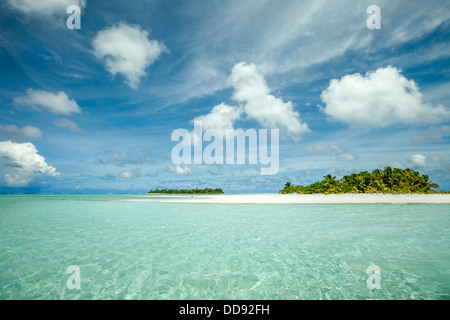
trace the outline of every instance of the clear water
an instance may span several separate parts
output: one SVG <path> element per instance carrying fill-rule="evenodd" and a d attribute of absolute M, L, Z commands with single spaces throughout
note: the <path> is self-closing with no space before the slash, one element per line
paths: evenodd
<path fill-rule="evenodd" d="M 0 196 L 0 299 L 297 299 L 450 299 L 450 205 L 265 205 L 149 203 L 121 201 L 139 196 L 110 195 L 24 195 L 20 196 Z M 381 268 L 380 289 L 369 290 L 367 286 L 367 268 L 374 264 Z M 70 265 L 80 266 L 81 289 L 69 289 L 66 283 L 70 275 L 66 271 Z"/>

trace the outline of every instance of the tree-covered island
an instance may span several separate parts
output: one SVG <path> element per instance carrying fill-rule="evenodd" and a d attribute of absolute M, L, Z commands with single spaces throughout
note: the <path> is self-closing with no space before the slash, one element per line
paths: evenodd
<path fill-rule="evenodd" d="M 442 193 L 449 193 L 447 192 L 432 190 L 440 187 L 428 179 L 429 177 L 411 169 L 404 169 L 385 167 L 384 170 L 377 169 L 371 172 L 364 171 L 359 173 L 354 173 L 345 176 L 339 180 L 329 174 L 325 176 L 322 181 L 315 182 L 306 186 L 296 186 L 287 181 L 284 187 L 279 193 L 284 194 L 294 193 L 305 194 L 323 193 L 324 194 L 349 193 Z"/>
<path fill-rule="evenodd" d="M 213 189 L 212 188 L 198 189 L 199 188 L 193 189 L 158 189 L 158 188 L 154 190 L 151 190 L 147 193 L 152 194 L 224 194 L 223 190 L 221 188 L 217 188 Z"/>

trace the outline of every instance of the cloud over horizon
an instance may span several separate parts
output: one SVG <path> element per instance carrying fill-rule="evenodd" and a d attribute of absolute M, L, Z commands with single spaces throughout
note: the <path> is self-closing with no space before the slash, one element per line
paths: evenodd
<path fill-rule="evenodd" d="M 176 165 L 175 167 L 170 165 L 165 170 L 170 173 L 175 173 L 176 175 L 187 176 L 188 176 L 192 174 L 192 170 L 189 168 L 184 166 Z"/>
<path fill-rule="evenodd" d="M 332 79 L 328 87 L 321 93 L 321 99 L 326 105 L 322 110 L 331 119 L 336 121 L 345 122 L 353 126 L 362 126 L 383 127 L 394 124 L 437 123 L 450 119 L 450 110 L 441 105 L 435 106 L 423 102 L 423 96 L 414 80 L 409 80 L 402 75 L 400 70 L 391 66 L 368 72 L 364 75 L 358 73 L 344 76 L 340 79 Z"/>
<path fill-rule="evenodd" d="M 38 177 L 51 176 L 55 176 L 59 175 L 55 167 L 49 166 L 46 162 L 44 157 L 38 154 L 36 147 L 31 142 L 23 143 L 17 143 L 10 141 L 0 141 L 0 171 L 3 176 L 5 185 L 11 187 L 27 187 L 31 181 Z"/>
<path fill-rule="evenodd" d="M 135 169 L 133 170 L 125 170 L 121 172 L 120 171 L 119 178 L 122 179 L 136 179 L 141 177 L 142 175 L 141 170 L 139 169 Z"/>

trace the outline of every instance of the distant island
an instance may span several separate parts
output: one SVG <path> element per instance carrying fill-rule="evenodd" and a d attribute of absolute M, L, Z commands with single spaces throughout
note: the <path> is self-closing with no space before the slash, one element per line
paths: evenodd
<path fill-rule="evenodd" d="M 224 194 L 223 190 L 219 188 L 213 189 L 210 188 L 200 189 L 158 189 L 158 188 L 154 190 L 151 190 L 147 193 L 152 194 Z"/>
<path fill-rule="evenodd" d="M 329 174 L 325 176 L 322 181 L 315 182 L 306 186 L 294 186 L 288 181 L 279 193 L 284 194 L 296 193 L 303 194 L 313 194 L 318 193 L 327 194 L 350 193 L 399 193 L 403 194 L 416 193 L 448 193 L 450 192 L 432 190 L 439 188 L 439 185 L 432 183 L 427 175 L 423 175 L 418 172 L 411 169 L 404 169 L 385 167 L 384 170 L 376 169 L 370 173 L 365 171 L 348 175 L 339 180 Z"/>

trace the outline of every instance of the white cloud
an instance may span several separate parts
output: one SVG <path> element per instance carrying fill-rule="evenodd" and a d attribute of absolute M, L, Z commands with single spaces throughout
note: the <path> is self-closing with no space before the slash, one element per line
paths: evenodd
<path fill-rule="evenodd" d="M 123 23 L 117 25 L 103 30 L 97 34 L 92 43 L 96 57 L 104 60 L 106 70 L 113 75 L 120 74 L 124 76 L 128 85 L 135 90 L 138 86 L 141 78 L 146 75 L 146 68 L 153 64 L 163 52 L 167 50 L 163 44 L 155 40 L 149 40 L 147 31 L 138 26 L 134 26 Z"/>
<path fill-rule="evenodd" d="M 426 158 L 426 157 L 420 154 L 414 154 L 416 155 L 412 155 L 409 159 L 409 162 L 413 164 L 415 166 L 420 168 L 424 168 L 427 167 Z"/>
<path fill-rule="evenodd" d="M 450 111 L 441 105 L 435 107 L 422 101 L 422 96 L 416 83 L 412 80 L 405 78 L 397 68 L 390 66 L 367 72 L 365 76 L 358 74 L 346 75 L 340 79 L 332 79 L 328 88 L 322 92 L 321 97 L 326 106 L 323 110 L 331 119 L 348 123 L 357 126 L 367 126 L 382 127 L 397 123 L 431 123 L 440 122 L 450 118 Z"/>
<path fill-rule="evenodd" d="M 236 120 L 240 119 L 242 111 L 239 108 L 227 105 L 225 103 L 221 103 L 221 104 L 214 107 L 209 114 L 200 116 L 193 119 L 191 122 L 198 121 L 202 122 L 202 129 L 205 130 L 212 129 L 216 129 L 225 132 L 226 129 L 233 129 L 233 124 Z"/>
<path fill-rule="evenodd" d="M 5 135 L 7 139 L 16 141 L 35 140 L 39 140 L 43 138 L 43 134 L 41 130 L 35 127 L 31 126 L 26 126 L 22 128 L 18 128 L 17 126 L 13 125 L 5 125 L 5 126 L 0 124 L 0 134 L 1 134 Z"/>
<path fill-rule="evenodd" d="M 187 167 L 183 167 L 179 165 L 176 165 L 176 167 L 170 166 L 167 167 L 167 171 L 171 173 L 174 173 L 178 175 L 191 175 L 192 173 L 191 169 Z"/>
<path fill-rule="evenodd" d="M 191 121 L 203 121 L 203 129 L 216 129 L 224 131 L 226 129 L 232 129 L 234 121 L 242 119 L 245 114 L 245 118 L 249 120 L 255 120 L 264 127 L 270 129 L 280 129 L 293 139 L 298 139 L 302 133 L 306 133 L 310 131 L 306 123 L 302 123 L 299 118 L 299 113 L 294 110 L 294 106 L 291 101 L 287 102 L 270 94 L 270 90 L 267 85 L 263 77 L 256 69 L 255 64 L 249 64 L 241 62 L 234 65 L 229 80 L 234 89 L 233 99 L 244 104 L 240 107 L 230 106 L 224 103 L 214 107 L 209 114 L 197 117 Z"/>
<path fill-rule="evenodd" d="M 49 92 L 38 90 L 28 89 L 26 96 L 14 98 L 14 103 L 18 105 L 30 106 L 37 111 L 44 109 L 53 113 L 58 114 L 65 115 L 69 115 L 73 113 L 81 113 L 82 111 L 78 105 L 75 100 L 69 98 L 65 92 L 61 91 L 56 94 Z"/>
<path fill-rule="evenodd" d="M 38 154 L 38 151 L 32 143 L 17 143 L 10 141 L 0 141 L 0 167 L 4 180 L 5 185 L 11 187 L 26 187 L 34 178 L 45 176 L 57 176 L 59 174 L 54 167 L 50 166 L 46 163 L 45 158 Z"/>
<path fill-rule="evenodd" d="M 47 15 L 60 11 L 64 15 L 68 6 L 73 5 L 77 5 L 81 7 L 85 7 L 85 0 L 7 0 L 10 6 L 23 12 L 28 14 L 29 13 L 35 12 Z"/>
<path fill-rule="evenodd" d="M 191 24 L 185 26 L 184 32 L 189 35 L 182 65 L 174 69 L 174 81 L 165 82 L 152 88 L 152 93 L 158 95 L 171 98 L 169 103 L 186 101 L 191 98 L 209 96 L 220 90 L 226 89 L 227 85 L 224 79 L 237 58 L 255 63 L 265 76 L 270 76 L 273 90 L 287 87 L 313 85 L 322 76 L 321 65 L 328 62 L 340 64 L 340 59 L 348 52 L 358 52 L 363 64 L 375 59 L 375 63 L 382 63 L 391 58 L 376 53 L 415 39 L 419 39 L 450 18 L 450 1 L 427 2 L 427 9 L 423 11 L 423 4 L 419 1 L 392 1 L 379 4 L 382 10 L 382 30 L 395 30 L 395 32 L 370 32 L 366 25 L 366 10 L 369 5 L 364 1 L 345 0 L 341 1 L 317 0 L 311 1 L 272 1 L 248 0 L 246 1 L 224 1 L 199 7 L 203 14 L 200 20 L 194 15 Z M 425 55 L 448 55 L 450 45 L 437 41 L 437 43 L 428 43 L 426 51 L 408 50 L 401 52 L 396 52 L 394 61 L 388 61 L 396 66 L 396 60 L 413 67 L 421 64 Z M 187 15 L 194 14 L 189 9 Z"/>
<path fill-rule="evenodd" d="M 81 130 L 77 125 L 76 123 L 67 119 L 60 119 L 53 122 L 54 125 L 61 128 L 67 128 L 74 132 L 81 131 Z"/>
<path fill-rule="evenodd" d="M 127 170 L 123 171 L 119 174 L 119 178 L 124 179 L 136 179 L 142 176 L 140 169 L 136 169 L 134 170 Z"/>
<path fill-rule="evenodd" d="M 288 135 L 293 138 L 297 138 L 302 134 L 309 132 L 307 124 L 301 122 L 299 118 L 299 113 L 294 110 L 294 106 L 291 101 L 287 102 L 270 94 L 270 90 L 261 74 L 256 69 L 255 64 L 248 64 L 244 62 L 240 62 L 233 67 L 230 79 L 235 90 L 232 98 L 237 101 L 245 103 L 244 110 L 248 118 L 256 120 L 263 126 L 267 128 L 273 128 L 284 129 Z"/>

